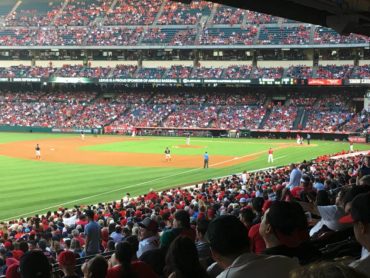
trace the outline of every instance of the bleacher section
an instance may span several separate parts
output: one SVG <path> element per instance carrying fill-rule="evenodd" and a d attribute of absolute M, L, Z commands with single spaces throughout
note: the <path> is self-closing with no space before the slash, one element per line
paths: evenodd
<path fill-rule="evenodd" d="M 164 45 L 172 46 L 199 45 L 304 45 L 327 44 L 359 44 L 363 45 L 370 42 L 368 37 L 356 35 L 342 36 L 330 29 L 314 26 L 250 11 L 245 11 L 204 1 L 193 1 L 190 6 L 180 3 L 170 1 L 108 0 L 91 0 L 87 1 L 77 0 L 64 1 L 60 0 L 53 1 L 43 0 L 24 0 L 17 6 L 12 2 L 6 1 L 0 5 L 0 18 L 8 16 L 0 28 L 0 40 L 4 45 L 25 46 L 98 46 L 105 45 L 130 46 L 154 44 L 158 43 Z M 22 37 L 17 39 L 7 35 L 9 28 L 20 28 L 33 28 L 22 32 Z M 9 15 L 13 6 L 17 7 L 13 13 Z M 46 33 L 51 33 L 50 38 L 44 38 Z M 76 26 L 88 28 L 76 28 Z M 140 26 L 139 30 L 134 28 Z"/>

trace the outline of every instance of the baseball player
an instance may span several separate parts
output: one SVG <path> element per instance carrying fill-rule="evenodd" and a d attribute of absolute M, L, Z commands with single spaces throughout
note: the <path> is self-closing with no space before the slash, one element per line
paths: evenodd
<path fill-rule="evenodd" d="M 41 150 L 39 144 L 37 144 L 35 148 L 36 159 L 39 160 L 41 159 Z"/>
<path fill-rule="evenodd" d="M 166 162 L 171 161 L 171 152 L 169 148 L 167 146 L 164 152 L 165 154 L 165 158 Z"/>

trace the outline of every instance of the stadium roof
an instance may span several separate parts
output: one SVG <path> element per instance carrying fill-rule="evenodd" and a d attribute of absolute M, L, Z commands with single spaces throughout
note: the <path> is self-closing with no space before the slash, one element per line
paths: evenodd
<path fill-rule="evenodd" d="M 296 20 L 301 22 L 305 22 L 332 28 L 341 34 L 355 33 L 370 36 L 370 0 L 257 0 L 210 0 L 208 1 L 235 7 L 259 12 Z M 172 0 L 177 2 L 190 3 L 193 0 Z"/>

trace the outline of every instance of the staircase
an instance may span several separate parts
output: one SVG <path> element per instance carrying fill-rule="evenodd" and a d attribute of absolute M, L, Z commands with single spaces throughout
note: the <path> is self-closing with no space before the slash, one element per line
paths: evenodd
<path fill-rule="evenodd" d="M 273 110 L 267 110 L 266 113 L 260 123 L 258 127 L 258 129 L 263 129 L 263 128 L 267 121 L 270 116 L 270 115 L 272 111 Z"/>
<path fill-rule="evenodd" d="M 211 13 L 208 18 L 207 21 L 207 26 L 211 26 L 213 21 L 214 16 L 216 13 L 219 6 L 219 4 L 215 3 L 213 6 Z"/>
<path fill-rule="evenodd" d="M 304 110 L 304 112 L 302 116 L 301 123 L 302 129 L 305 129 L 306 127 L 307 122 L 309 114 L 310 113 L 306 110 Z"/>
<path fill-rule="evenodd" d="M 299 107 L 297 113 L 297 115 L 293 123 L 293 130 L 297 130 L 299 125 L 302 121 L 302 119 L 304 112 L 304 107 Z"/>
<path fill-rule="evenodd" d="M 103 26 L 107 18 L 109 13 L 112 12 L 117 4 L 117 2 L 120 0 L 114 0 L 111 5 L 108 11 L 103 18 L 101 18 L 99 22 L 95 22 L 98 20 L 96 18 L 94 22 L 96 24 L 101 24 L 99 25 Z"/>
<path fill-rule="evenodd" d="M 158 20 L 161 16 L 165 6 L 167 3 L 167 1 L 165 0 L 166 1 L 162 1 L 162 4 L 153 22 L 153 25 L 157 25 Z"/>
<path fill-rule="evenodd" d="M 50 22 L 49 27 L 55 26 L 54 25 L 55 20 L 59 18 L 62 14 L 64 9 L 65 9 L 69 2 L 69 0 L 66 0 L 63 4 L 61 8 L 60 8 L 58 12 L 55 16 Z"/>

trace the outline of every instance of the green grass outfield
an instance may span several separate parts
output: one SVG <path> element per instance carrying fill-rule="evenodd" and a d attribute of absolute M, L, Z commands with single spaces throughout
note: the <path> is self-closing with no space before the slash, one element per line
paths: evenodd
<path fill-rule="evenodd" d="M 253 170 L 268 167 L 267 160 L 267 150 L 270 146 L 274 148 L 277 143 L 294 143 L 294 140 L 231 139 L 191 138 L 191 144 L 201 146 L 199 149 L 184 149 L 174 147 L 185 143 L 185 138 L 153 137 L 144 137 L 149 140 L 133 141 L 125 141 L 114 143 L 84 147 L 83 150 L 90 151 L 127 152 L 148 153 L 163 153 L 165 147 L 169 145 L 175 158 L 177 154 L 186 155 L 197 154 L 202 162 L 202 154 L 207 150 L 210 155 L 210 169 L 195 168 L 147 167 L 129 167 L 85 165 L 47 162 L 12 158 L 0 155 L 0 221 L 32 215 L 50 210 L 54 210 L 61 206 L 70 207 L 74 205 L 89 204 L 120 199 L 125 193 L 130 192 L 133 196 L 146 193 L 150 187 L 158 190 L 240 172 L 244 170 Z M 297 146 L 276 150 L 274 154 L 275 162 L 272 166 L 278 166 L 313 158 L 323 154 L 338 152 L 350 148 L 348 143 L 321 141 L 312 140 L 313 147 Z M 261 151 L 265 152 L 255 160 L 224 168 L 212 168 L 212 155 L 227 155 L 239 157 Z M 49 138 L 65 138 L 77 135 L 34 134 L 18 133 L 0 133 L 0 144 L 11 142 Z M 365 144 L 355 144 L 355 149 L 364 150 L 369 150 L 370 146 Z"/>

